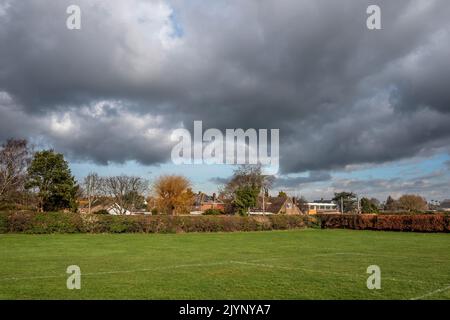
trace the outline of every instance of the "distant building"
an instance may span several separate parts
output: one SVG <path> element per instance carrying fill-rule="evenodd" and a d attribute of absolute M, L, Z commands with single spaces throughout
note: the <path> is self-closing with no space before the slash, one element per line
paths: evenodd
<path fill-rule="evenodd" d="M 440 203 L 439 210 L 441 211 L 450 212 L 450 199 L 447 199 L 445 200 Z"/>
<path fill-rule="evenodd" d="M 263 198 L 259 197 L 256 208 L 250 208 L 250 215 L 260 215 L 267 214 L 269 215 L 274 214 L 278 214 L 297 215 L 302 214 L 301 210 L 299 209 L 292 197 L 265 197 L 263 202 Z"/>
<path fill-rule="evenodd" d="M 194 204 L 194 205 L 191 211 L 191 214 L 200 214 L 205 211 L 209 209 L 214 209 L 224 211 L 225 207 L 225 204 L 220 199 L 219 200 L 214 192 L 212 196 L 210 196 L 201 192 L 199 192 L 199 193 L 195 195 Z"/>
<path fill-rule="evenodd" d="M 327 213 L 339 213 L 337 204 L 336 204 L 330 200 L 326 200 L 320 199 L 322 200 L 316 200 L 313 202 L 309 202 L 304 205 L 306 208 L 307 214 L 312 214 Z"/>

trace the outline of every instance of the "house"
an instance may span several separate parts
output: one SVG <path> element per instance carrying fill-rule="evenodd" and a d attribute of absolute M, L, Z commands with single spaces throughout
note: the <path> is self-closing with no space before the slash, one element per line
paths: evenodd
<path fill-rule="evenodd" d="M 194 205 L 191 211 L 191 214 L 200 214 L 205 211 L 209 209 L 215 209 L 219 210 L 224 211 L 225 207 L 225 204 L 220 199 L 219 200 L 214 192 L 212 196 L 210 196 L 201 192 L 199 192 L 199 193 L 195 195 L 194 204 Z"/>
<path fill-rule="evenodd" d="M 151 213 L 144 210 L 133 210 L 131 211 L 123 208 L 118 204 L 114 202 L 111 198 L 104 197 L 102 198 L 96 199 L 92 202 L 90 210 L 91 214 L 92 213 L 104 212 L 106 215 L 106 212 L 111 215 L 146 215 Z M 88 203 L 83 200 L 78 200 L 79 206 L 78 211 L 82 214 L 87 214 L 89 211 Z"/>
<path fill-rule="evenodd" d="M 450 199 L 447 199 L 445 200 L 440 203 L 439 210 L 441 211 L 450 212 Z"/>
<path fill-rule="evenodd" d="M 132 215 L 134 214 L 130 211 L 121 207 L 121 206 L 116 203 L 115 203 L 104 209 L 111 215 Z"/>
<path fill-rule="evenodd" d="M 339 213 L 337 204 L 336 204 L 331 200 L 326 200 L 322 199 L 320 200 L 316 200 L 312 202 L 308 202 L 304 205 L 306 213 L 311 215 L 312 214 L 319 214 L 329 213 L 327 214 Z"/>
<path fill-rule="evenodd" d="M 252 215 L 259 215 L 268 214 L 266 215 L 277 214 L 298 215 L 302 213 L 296 204 L 293 198 L 285 196 L 286 197 L 259 197 L 257 202 L 257 206 L 255 208 L 251 208 L 249 213 Z"/>

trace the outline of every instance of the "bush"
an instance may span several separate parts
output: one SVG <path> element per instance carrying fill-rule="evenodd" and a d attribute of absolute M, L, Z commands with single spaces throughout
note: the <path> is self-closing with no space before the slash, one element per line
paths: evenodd
<path fill-rule="evenodd" d="M 0 212 L 0 234 L 7 233 L 8 229 L 8 214 L 4 212 Z"/>
<path fill-rule="evenodd" d="M 3 224 L 3 228 L 7 230 L 7 232 L 18 233 L 44 234 L 53 233 L 76 233 L 84 231 L 84 226 L 80 215 L 72 213 L 45 213 L 23 212 L 14 212 L 16 213 L 4 214 L 2 216 Z"/>
<path fill-rule="evenodd" d="M 338 214 L 328 215 L 318 215 L 321 222 L 321 228 L 342 228 L 360 230 L 374 230 L 397 231 L 428 232 L 450 232 L 450 216 L 441 214 L 428 215 L 372 215 L 368 214 L 356 215 L 342 215 Z"/>
<path fill-rule="evenodd" d="M 103 215 L 109 215 L 109 212 L 107 210 L 103 209 L 99 210 L 95 212 L 94 213 L 94 214 Z"/>
<path fill-rule="evenodd" d="M 98 214 L 82 215 L 70 213 L 48 213 L 17 212 L 13 213 L 0 215 L 0 232 L 45 234 L 45 233 L 74 233 L 78 232 L 99 233 L 168 233 L 191 232 L 223 232 L 246 231 L 281 230 L 307 227 L 310 223 L 310 217 L 281 215 L 249 217 L 217 215 L 195 216 L 150 216 L 115 216 Z"/>
<path fill-rule="evenodd" d="M 203 215 L 220 215 L 224 214 L 224 212 L 218 209 L 208 209 L 204 211 Z"/>

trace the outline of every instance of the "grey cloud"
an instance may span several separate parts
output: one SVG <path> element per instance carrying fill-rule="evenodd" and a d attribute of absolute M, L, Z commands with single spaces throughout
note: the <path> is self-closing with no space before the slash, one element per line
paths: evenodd
<path fill-rule="evenodd" d="M 447 198 L 450 193 L 450 187 L 448 183 L 450 176 L 448 173 L 439 170 L 419 177 L 405 178 L 398 177 L 387 179 L 338 179 L 332 182 L 331 188 L 335 191 L 340 191 L 344 190 L 357 192 L 361 196 L 376 197 L 384 201 L 388 195 L 398 197 L 403 194 L 419 194 L 424 196 L 430 200 L 433 199 L 442 199 Z"/>
<path fill-rule="evenodd" d="M 371 1 L 342 0 L 262 1 L 216 1 L 197 5 L 183 1 L 169 1 L 166 6 L 158 6 L 159 2 L 135 0 L 124 2 L 98 1 L 0 1 L 1 7 L 11 3 L 0 18 L 0 42 L 9 44 L 0 48 L 0 90 L 8 93 L 16 104 L 13 108 L 0 104 L 1 128 L 9 128 L 19 116 L 28 127 L 20 129 L 0 129 L 0 140 L 17 133 L 38 136 L 81 159 L 90 159 L 100 163 L 121 162 L 132 159 L 148 164 L 166 161 L 170 155 L 170 147 L 162 136 L 181 124 L 189 127 L 193 120 L 203 120 L 205 128 L 280 128 L 281 169 L 284 174 L 342 168 L 348 165 L 381 163 L 425 153 L 431 154 L 450 146 L 450 94 L 446 88 L 450 73 L 448 61 L 450 46 L 450 4 L 445 0 L 435 0 L 422 4 L 418 1 L 378 1 L 382 9 L 383 31 L 369 31 L 365 28 L 366 10 Z M 77 114 L 76 110 L 103 101 L 122 101 L 125 108 L 105 110 L 100 119 Z M 65 28 L 65 8 L 72 3 L 80 4 L 83 14 L 82 31 L 71 32 Z M 44 124 L 52 117 L 63 118 L 67 112 L 76 125 L 71 134 L 46 129 Z M 170 8 L 176 12 L 177 23 L 184 30 L 181 38 L 173 37 Z M 158 116 L 159 122 L 134 127 L 127 120 L 148 119 Z M 148 137 L 141 134 L 144 129 L 153 129 Z M 298 182 L 287 179 L 286 184 Z"/>
<path fill-rule="evenodd" d="M 228 178 L 216 177 L 212 177 L 214 178 L 210 178 L 209 181 L 215 184 L 220 185 L 224 185 L 228 183 L 230 179 Z"/>
<path fill-rule="evenodd" d="M 326 172 L 321 172 L 311 171 L 308 176 L 302 177 L 304 176 L 298 177 L 282 177 L 278 178 L 275 182 L 274 187 L 278 189 L 283 188 L 293 188 L 298 187 L 302 185 L 307 184 L 318 182 L 330 181 L 332 177 L 331 177 L 330 173 Z"/>

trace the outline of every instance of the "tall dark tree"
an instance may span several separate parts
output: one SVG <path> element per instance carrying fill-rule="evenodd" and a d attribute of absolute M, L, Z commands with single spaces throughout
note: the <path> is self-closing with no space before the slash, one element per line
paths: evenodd
<path fill-rule="evenodd" d="M 337 203 L 340 209 L 344 212 L 355 212 L 357 209 L 357 197 L 354 193 L 350 192 L 342 192 L 338 193 L 335 193 L 334 196 L 333 201 Z"/>
<path fill-rule="evenodd" d="M 63 209 L 70 209 L 75 212 L 77 207 L 76 200 L 76 196 L 78 189 L 75 179 L 72 175 L 67 162 L 62 154 L 56 153 L 52 150 L 43 150 L 45 151 L 36 152 L 28 169 L 28 179 L 26 185 L 28 189 L 34 190 L 37 194 L 39 201 L 39 211 L 55 211 Z"/>
<path fill-rule="evenodd" d="M 396 200 L 395 200 L 389 195 L 384 205 L 384 210 L 389 211 L 394 211 L 398 209 Z"/>
<path fill-rule="evenodd" d="M 361 201 L 361 209 L 362 213 L 378 213 L 379 211 L 377 203 L 377 200 L 375 199 L 362 198 Z"/>
<path fill-rule="evenodd" d="M 278 197 L 282 198 L 286 198 L 287 197 L 287 193 L 283 191 L 279 191 Z"/>
<path fill-rule="evenodd" d="M 244 186 L 237 189 L 235 193 L 235 198 L 233 202 L 234 206 L 237 208 L 237 212 L 241 215 L 247 215 L 250 208 L 256 206 L 258 194 L 260 193 L 260 188 L 253 186 Z"/>
<path fill-rule="evenodd" d="M 274 180 L 273 176 L 266 175 L 262 174 L 262 170 L 260 165 L 242 165 L 235 170 L 229 182 L 225 186 L 222 191 L 220 197 L 224 200 L 226 207 L 225 211 L 228 213 L 234 213 L 237 211 L 242 213 L 242 209 L 241 204 L 244 203 L 236 198 L 245 195 L 245 198 L 254 194 L 254 199 L 249 202 L 256 202 L 260 192 L 263 198 L 267 197 L 270 188 Z M 259 190 L 255 195 L 254 190 Z"/>

